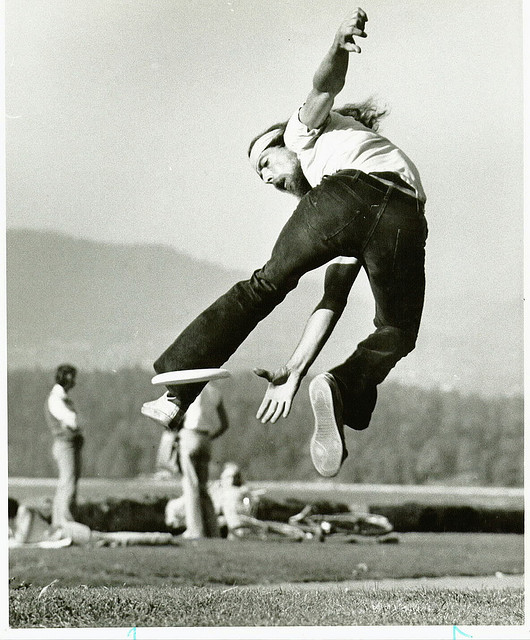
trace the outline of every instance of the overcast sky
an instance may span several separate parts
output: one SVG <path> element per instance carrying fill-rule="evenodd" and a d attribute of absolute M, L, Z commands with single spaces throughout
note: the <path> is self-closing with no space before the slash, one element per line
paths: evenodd
<path fill-rule="evenodd" d="M 246 155 L 249 140 L 269 124 L 288 117 L 301 104 L 310 88 L 313 72 L 329 46 L 340 22 L 358 5 L 338 0 L 191 0 L 8 0 L 6 8 L 7 226 L 50 229 L 107 242 L 162 243 L 201 258 L 250 271 L 266 261 L 278 233 L 297 201 L 263 184 L 249 166 Z M 346 85 L 336 104 L 374 96 L 391 110 L 380 131 L 404 149 L 419 168 L 428 197 L 427 215 L 430 226 L 427 269 L 430 285 L 441 295 L 458 293 L 483 300 L 522 295 L 523 205 L 523 138 L 522 9 L 519 0 L 369 0 L 361 4 L 369 16 L 362 54 L 352 55 Z"/>

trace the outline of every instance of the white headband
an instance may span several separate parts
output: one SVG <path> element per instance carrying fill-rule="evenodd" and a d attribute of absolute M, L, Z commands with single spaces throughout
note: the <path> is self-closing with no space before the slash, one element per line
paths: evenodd
<path fill-rule="evenodd" d="M 271 142 L 283 132 L 280 128 L 276 128 L 264 134 L 259 138 L 256 141 L 253 145 L 250 153 L 249 158 L 251 164 L 255 170 L 259 175 L 259 170 L 258 165 L 259 159 L 264 150 L 270 146 Z"/>

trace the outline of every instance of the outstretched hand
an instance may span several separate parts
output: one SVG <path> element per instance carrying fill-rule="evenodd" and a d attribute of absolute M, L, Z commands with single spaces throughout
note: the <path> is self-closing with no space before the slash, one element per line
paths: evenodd
<path fill-rule="evenodd" d="M 287 417 L 290 411 L 293 399 L 297 392 L 303 377 L 298 373 L 292 371 L 284 366 L 273 373 L 263 369 L 255 368 L 254 373 L 259 376 L 266 379 L 269 383 L 263 400 L 255 417 L 264 424 L 268 422 L 275 423 L 281 417 Z"/>
<path fill-rule="evenodd" d="M 355 42 L 354 37 L 366 38 L 368 34 L 364 31 L 365 23 L 369 20 L 366 14 L 361 8 L 357 8 L 352 17 L 345 20 L 339 28 L 336 37 L 339 47 L 349 52 L 361 53 L 361 49 Z"/>

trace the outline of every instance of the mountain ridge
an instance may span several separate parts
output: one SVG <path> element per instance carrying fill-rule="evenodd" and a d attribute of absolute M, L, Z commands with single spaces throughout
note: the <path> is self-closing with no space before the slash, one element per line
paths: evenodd
<path fill-rule="evenodd" d="M 6 230 L 6 276 L 8 368 L 54 367 L 60 361 L 69 360 L 84 368 L 110 370 L 133 365 L 150 368 L 152 362 L 196 315 L 236 282 L 251 276 L 247 271 L 226 268 L 217 263 L 192 257 L 165 245 L 114 244 L 73 237 L 59 232 L 12 228 Z M 523 352 L 522 301 L 508 299 L 476 305 L 455 295 L 451 300 L 436 298 L 436 292 L 428 290 L 423 321 L 416 350 L 401 362 L 390 375 L 397 381 L 428 386 L 460 388 L 464 391 L 491 393 L 521 393 Z M 258 366 L 273 368 L 284 363 L 294 348 L 308 316 L 320 298 L 322 284 L 313 276 L 305 276 L 295 291 L 263 321 L 227 363 L 230 368 L 246 369 Z M 313 366 L 322 370 L 342 361 L 372 329 L 373 304 L 366 283 L 354 286 L 348 306 L 333 335 Z"/>

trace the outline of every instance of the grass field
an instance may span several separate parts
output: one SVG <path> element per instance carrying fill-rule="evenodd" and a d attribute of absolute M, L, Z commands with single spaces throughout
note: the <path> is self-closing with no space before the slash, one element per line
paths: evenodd
<path fill-rule="evenodd" d="M 522 624 L 523 606 L 522 588 L 503 588 L 501 577 L 495 590 L 408 588 L 384 593 L 373 587 L 375 581 L 387 578 L 430 576 L 472 576 L 523 573 L 523 536 L 496 534 L 402 534 L 398 545 L 272 542 L 209 540 L 169 547 L 84 548 L 74 547 L 59 550 L 13 549 L 10 554 L 10 624 L 15 627 L 40 626 L 259 626 L 428 624 L 499 624 Z M 344 588 L 345 581 L 362 581 L 373 586 L 354 594 Z M 324 594 L 317 588 L 302 589 L 304 583 L 330 583 Z M 38 598 L 41 588 L 52 583 L 44 598 Z M 295 583 L 290 590 L 280 586 L 286 582 Z"/>
<path fill-rule="evenodd" d="M 205 540 L 168 547 L 87 548 L 73 547 L 58 550 L 14 549 L 10 552 L 9 576 L 10 580 L 9 605 L 10 626 L 18 628 L 37 627 L 208 627 L 394 625 L 523 625 L 523 588 L 504 585 L 500 576 L 492 588 L 482 589 L 418 586 L 377 589 L 377 582 L 389 578 L 411 578 L 429 576 L 491 576 L 523 573 L 523 536 L 499 534 L 429 534 L 409 533 L 400 535 L 400 544 L 383 545 L 370 542 L 351 544 L 304 542 Z M 332 485 L 328 483 L 298 486 L 258 483 L 270 495 L 312 500 L 327 499 L 354 504 L 392 504 L 408 501 L 436 504 L 481 504 L 522 507 L 522 491 L 438 488 L 422 491 L 418 488 Z M 148 480 L 124 481 L 84 480 L 81 498 L 134 497 L 180 494 L 178 484 Z M 53 494 L 54 479 L 39 482 L 10 482 L 9 495 L 21 499 L 24 492 L 36 502 Z M 363 585 L 353 590 L 346 585 Z M 42 595 L 41 588 L 51 585 Z"/>
<path fill-rule="evenodd" d="M 64 549 L 11 549 L 10 576 L 14 585 L 24 582 L 41 587 L 57 579 L 60 586 L 139 586 L 143 585 L 164 586 L 194 585 L 192 586 L 271 584 L 286 582 L 330 582 L 356 579 L 409 578 L 428 576 L 473 576 L 502 574 L 521 574 L 523 570 L 523 536 L 498 534 L 411 534 L 400 534 L 400 543 L 392 545 L 372 544 L 343 544 L 304 542 L 202 540 L 196 543 L 183 541 L 179 546 L 163 547 L 137 547 L 100 548 L 72 547 Z"/>
<path fill-rule="evenodd" d="M 37 588 L 11 595 L 11 627 L 204 627 L 308 626 L 385 625 L 453 625 L 457 620 L 460 625 L 519 625 L 523 623 L 522 611 L 523 601 L 522 591 L 502 588 L 480 592 L 470 590 L 456 591 L 452 590 L 420 589 L 407 593 L 380 590 L 373 588 L 361 591 L 339 588 L 323 591 L 285 590 L 278 589 L 246 590 L 212 588 L 172 587 L 162 590 L 151 587 L 118 588 L 106 589 L 102 587 L 91 589 L 78 587 L 71 589 L 60 588 L 50 589 L 40 598 Z"/>

